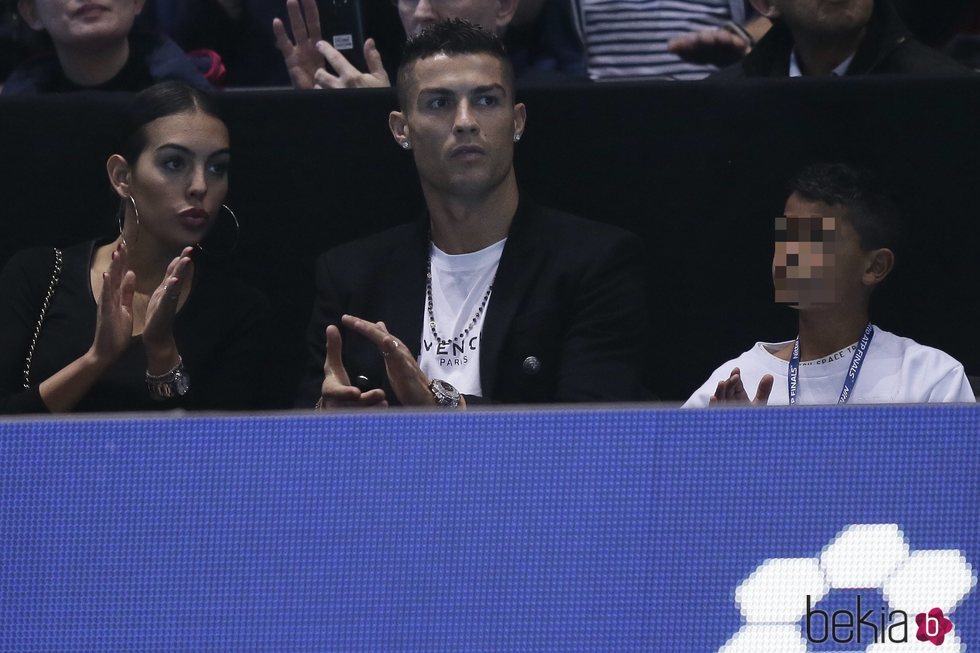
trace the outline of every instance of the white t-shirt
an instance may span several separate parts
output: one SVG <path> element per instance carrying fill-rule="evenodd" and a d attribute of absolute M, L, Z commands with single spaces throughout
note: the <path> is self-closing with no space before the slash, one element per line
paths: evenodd
<path fill-rule="evenodd" d="M 946 353 L 875 327 L 873 338 L 848 403 L 886 403 L 975 402 L 975 398 L 961 364 Z M 706 407 L 719 382 L 728 378 L 733 368 L 738 367 L 747 395 L 754 397 L 762 376 L 770 373 L 774 378 L 774 385 L 768 400 L 768 405 L 789 405 L 788 363 L 774 354 L 793 342 L 757 343 L 753 348 L 716 369 L 705 383 L 689 398 L 684 407 Z M 856 344 L 820 360 L 800 362 L 797 404 L 837 404 Z"/>
<path fill-rule="evenodd" d="M 506 238 L 484 249 L 471 253 L 456 255 L 447 254 L 432 244 L 431 252 L 433 314 L 439 339 L 453 341 L 442 346 L 432 332 L 427 306 L 423 306 L 423 324 L 419 362 L 421 370 L 430 378 L 440 379 L 453 385 L 460 393 L 482 397 L 480 377 L 480 348 L 483 326 L 489 299 L 477 321 L 463 338 L 459 337 L 471 323 L 495 277 Z"/>

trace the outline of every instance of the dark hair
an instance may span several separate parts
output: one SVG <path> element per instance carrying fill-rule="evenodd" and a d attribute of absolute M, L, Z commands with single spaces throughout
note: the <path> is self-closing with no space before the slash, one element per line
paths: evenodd
<path fill-rule="evenodd" d="M 408 73 L 417 61 L 439 54 L 453 55 L 488 54 L 500 60 L 503 70 L 505 87 L 512 92 L 514 87 L 514 72 L 503 42 L 498 36 L 471 22 L 459 18 L 441 21 L 408 38 L 403 49 L 401 61 L 398 70 L 396 88 L 401 108 L 407 107 L 407 99 L 404 94 L 408 85 Z"/>
<path fill-rule="evenodd" d="M 840 217 L 848 222 L 858 234 L 861 248 L 865 251 L 885 247 L 895 250 L 900 246 L 903 229 L 900 213 L 897 206 L 883 187 L 879 179 L 870 170 L 858 168 L 842 163 L 821 163 L 806 167 L 791 181 L 787 189 L 790 194 L 795 193 L 809 200 L 842 207 L 844 211 Z"/>
<path fill-rule="evenodd" d="M 221 120 L 214 98 L 179 81 L 170 80 L 158 83 L 136 94 L 126 109 L 124 117 L 124 130 L 117 150 L 132 166 L 146 146 L 146 125 L 160 118 L 187 112 L 200 111 Z"/>

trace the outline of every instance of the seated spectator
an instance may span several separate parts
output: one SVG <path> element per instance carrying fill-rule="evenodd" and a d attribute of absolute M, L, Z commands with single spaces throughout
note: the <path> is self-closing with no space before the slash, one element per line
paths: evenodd
<path fill-rule="evenodd" d="M 222 74 L 220 60 L 210 52 L 191 58 L 175 44 L 163 36 L 133 31 L 134 20 L 143 8 L 143 0 L 105 0 L 101 2 L 76 4 L 67 0 L 19 0 L 18 9 L 25 23 L 34 30 L 47 32 L 55 52 L 26 61 L 13 72 L 3 88 L 4 95 L 20 95 L 85 90 L 138 91 L 162 80 L 179 80 L 201 90 L 211 89 L 211 81 L 219 81 Z"/>
<path fill-rule="evenodd" d="M 228 72 L 222 83 L 226 87 L 251 87 L 288 86 L 290 82 L 281 54 L 276 47 L 271 23 L 275 17 L 285 18 L 284 0 L 146 0 L 146 7 L 137 20 L 137 25 L 166 34 L 187 51 L 210 50 L 218 53 Z"/>
<path fill-rule="evenodd" d="M 166 82 L 139 93 L 131 105 L 121 148 L 106 162 L 110 184 L 119 197 L 119 233 L 64 249 L 41 248 L 22 251 L 10 259 L 0 278 L 0 413 L 29 413 L 80 411 L 158 410 L 179 407 L 198 409 L 228 409 L 261 406 L 264 394 L 260 384 L 266 302 L 259 293 L 221 274 L 193 250 L 221 219 L 238 228 L 235 217 L 222 203 L 228 188 L 229 135 L 210 98 L 178 82 Z"/>
<path fill-rule="evenodd" d="M 887 277 L 895 264 L 894 250 L 899 231 L 897 211 L 868 174 L 842 164 L 810 166 L 793 181 L 783 217 L 776 218 L 776 244 L 772 267 L 776 301 L 798 309 L 800 333 L 795 340 L 775 343 L 759 343 L 739 357 L 720 366 L 684 406 L 700 407 L 727 402 L 750 402 L 767 405 L 857 403 L 974 402 L 974 397 L 962 365 L 945 353 L 884 331 L 869 321 L 871 295 Z"/>
<path fill-rule="evenodd" d="M 517 77 L 522 82 L 569 80 L 587 80 L 585 55 L 579 23 L 573 3 L 568 0 L 520 0 L 515 15 L 502 36 Z"/>
<path fill-rule="evenodd" d="M 286 0 L 292 40 L 287 33 L 284 23 L 277 18 L 272 22 L 277 44 L 284 58 L 294 89 L 329 88 L 388 87 L 391 83 L 374 40 L 368 37 L 364 44 L 363 53 L 367 68 L 366 72 L 360 71 L 339 51 L 322 39 L 319 13 L 315 0 Z M 457 18 L 466 20 L 501 35 L 513 19 L 518 8 L 518 0 L 457 0 L 453 2 L 435 2 L 428 0 L 395 0 L 405 35 L 412 36 L 426 27 L 446 19 Z M 536 3 L 535 11 L 543 11 L 543 3 Z M 525 61 L 529 56 L 526 51 L 521 54 Z M 576 62 L 572 62 L 569 69 L 576 69 Z"/>
<path fill-rule="evenodd" d="M 760 14 L 774 22 L 773 26 L 742 61 L 717 73 L 714 78 L 731 79 L 750 77 L 790 77 L 830 75 L 907 74 L 952 75 L 970 74 L 969 70 L 914 39 L 888 0 L 855 0 L 848 2 L 817 2 L 813 0 L 750 0 Z"/>
<path fill-rule="evenodd" d="M 736 61 L 746 52 L 752 39 L 761 35 L 767 27 L 766 21 L 754 21 L 741 28 L 748 18 L 744 0 L 683 0 L 668 2 L 661 0 L 570 0 L 577 6 L 586 48 L 589 77 L 595 80 L 634 78 L 666 78 L 684 80 L 700 79 L 715 71 L 715 64 Z M 727 25 L 733 32 L 716 29 Z"/>
<path fill-rule="evenodd" d="M 317 295 L 309 335 L 308 373 L 300 394 L 300 406 L 363 407 L 395 404 L 456 407 L 480 401 L 511 403 L 642 400 L 643 345 L 650 340 L 645 321 L 641 242 L 620 229 L 539 207 L 519 195 L 513 164 L 513 148 L 525 132 L 526 106 L 515 102 L 513 74 L 500 38 L 468 22 L 454 20 L 435 24 L 409 39 L 398 74 L 399 111 L 391 113 L 388 123 L 396 144 L 413 154 L 428 211 L 423 219 L 329 251 L 316 264 Z"/>

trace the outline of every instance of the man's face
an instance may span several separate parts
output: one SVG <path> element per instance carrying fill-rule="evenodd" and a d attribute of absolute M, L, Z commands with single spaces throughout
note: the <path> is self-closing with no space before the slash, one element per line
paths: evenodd
<path fill-rule="evenodd" d="M 401 113 L 393 114 L 395 138 L 410 142 L 421 181 L 437 191 L 458 196 L 480 196 L 498 186 L 512 171 L 514 136 L 523 132 L 525 111 L 523 105 L 514 105 L 513 90 L 505 79 L 503 66 L 499 59 L 489 54 L 437 55 L 417 61 L 407 75 L 406 105 Z"/>
<path fill-rule="evenodd" d="M 397 0 L 397 7 L 406 35 L 414 35 L 436 22 L 456 18 L 463 19 L 480 26 L 492 33 L 504 26 L 498 23 L 498 12 L 500 8 L 500 0 Z"/>
<path fill-rule="evenodd" d="M 770 0 L 771 4 L 775 7 L 792 30 L 830 36 L 838 36 L 858 32 L 866 26 L 871 17 L 874 0 Z"/>
<path fill-rule="evenodd" d="M 785 215 L 775 219 L 775 249 L 772 272 L 775 289 L 775 301 L 805 307 L 822 304 L 838 304 L 854 293 L 859 292 L 866 263 L 858 235 L 849 222 L 841 219 L 843 208 L 807 199 L 795 193 L 786 200 Z"/>
<path fill-rule="evenodd" d="M 143 0 L 20 0 L 19 9 L 26 22 L 34 29 L 47 31 L 56 45 L 80 49 L 90 48 L 96 50 L 111 42 L 115 42 L 125 38 L 131 29 L 134 21 L 143 8 Z"/>

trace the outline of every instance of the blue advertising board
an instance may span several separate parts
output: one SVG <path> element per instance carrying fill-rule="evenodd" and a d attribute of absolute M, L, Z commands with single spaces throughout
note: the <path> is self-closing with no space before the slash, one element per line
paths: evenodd
<path fill-rule="evenodd" d="M 0 422 L 0 650 L 41 650 L 588 650 L 693 652 L 922 651 L 941 653 L 980 649 L 980 436 L 980 409 L 966 406 L 939 407 L 844 407 L 689 411 L 640 408 L 301 415 L 44 420 Z"/>

